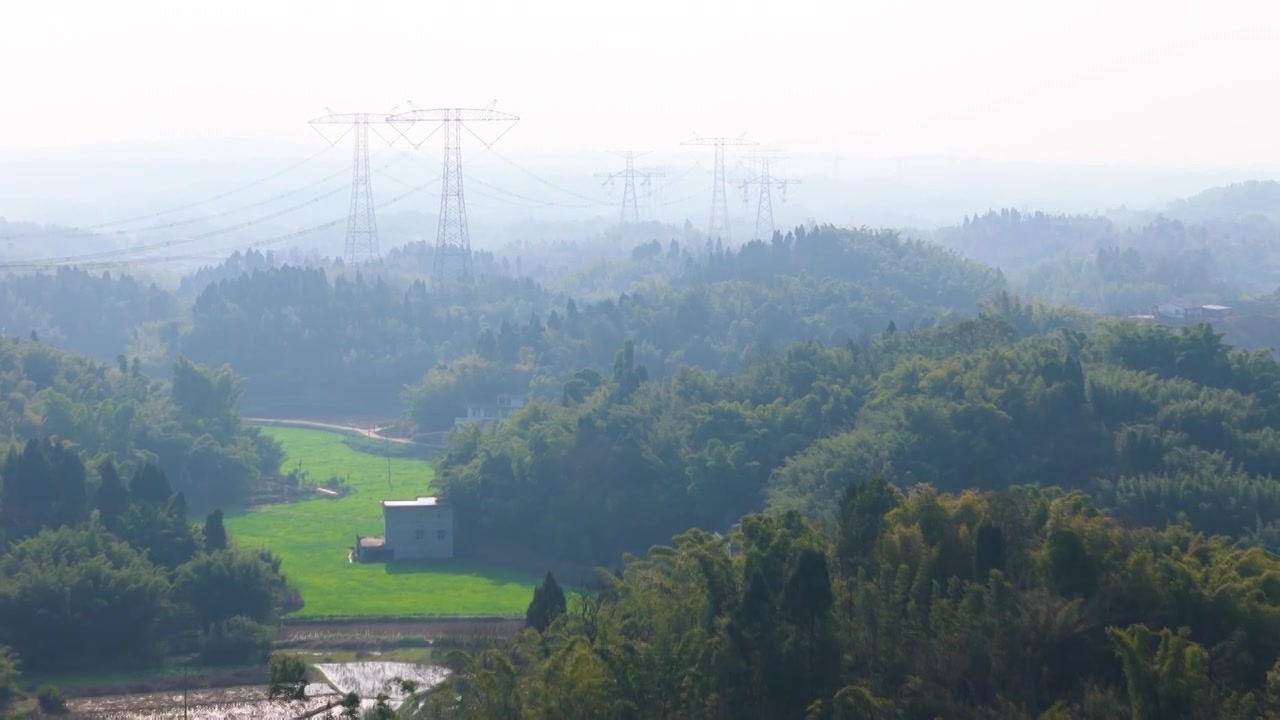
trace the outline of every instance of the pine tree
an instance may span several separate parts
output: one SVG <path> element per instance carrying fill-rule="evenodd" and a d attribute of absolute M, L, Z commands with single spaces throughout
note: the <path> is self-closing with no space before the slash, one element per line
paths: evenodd
<path fill-rule="evenodd" d="M 112 461 L 106 460 L 98 470 L 100 482 L 95 495 L 95 506 L 99 513 L 99 519 L 104 526 L 112 528 L 120 516 L 128 509 L 130 502 L 130 496 L 116 467 Z"/>
<path fill-rule="evenodd" d="M 1007 559 L 1006 544 L 1003 531 L 997 526 L 985 521 L 978 528 L 975 539 L 975 576 L 977 580 L 985 582 L 992 570 L 1004 571 Z"/>
<path fill-rule="evenodd" d="M 535 588 L 534 595 L 526 613 L 526 627 L 531 627 L 542 633 L 560 616 L 566 612 L 567 605 L 564 593 L 549 570 L 542 584 Z"/>
<path fill-rule="evenodd" d="M 134 503 L 141 505 L 165 506 L 173 493 L 170 485 L 162 470 L 148 462 L 136 471 L 130 483 L 130 494 Z"/>
<path fill-rule="evenodd" d="M 210 553 L 225 549 L 227 545 L 227 536 L 223 521 L 223 514 L 220 509 L 216 509 L 206 517 L 203 534 L 205 551 Z"/>
<path fill-rule="evenodd" d="M 187 513 L 187 505 L 184 492 L 179 491 L 170 498 L 166 508 L 167 513 L 174 518 L 185 522 Z"/>

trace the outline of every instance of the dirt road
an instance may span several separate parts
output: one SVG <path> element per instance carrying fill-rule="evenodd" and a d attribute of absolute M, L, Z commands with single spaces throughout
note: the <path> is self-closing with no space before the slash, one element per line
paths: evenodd
<path fill-rule="evenodd" d="M 353 434 L 372 439 L 401 444 L 416 444 L 412 440 L 401 438 L 392 437 L 381 434 L 385 427 L 361 427 L 318 421 L 298 419 L 258 418 L 243 418 L 248 422 L 267 425 L 278 425 L 308 427 L 331 430 Z"/>

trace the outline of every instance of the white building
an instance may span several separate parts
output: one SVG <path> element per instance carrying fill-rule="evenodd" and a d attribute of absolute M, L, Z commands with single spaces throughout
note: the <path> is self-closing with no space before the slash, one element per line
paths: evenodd
<path fill-rule="evenodd" d="M 497 395 L 495 402 L 490 404 L 474 403 L 467 404 L 467 416 L 455 418 L 455 427 L 460 427 L 474 423 L 486 423 L 507 418 L 514 412 L 524 407 L 526 399 L 521 395 Z"/>
<path fill-rule="evenodd" d="M 384 535 L 378 538 L 357 538 L 355 561 L 447 559 L 453 557 L 453 509 L 436 497 L 420 497 L 410 500 L 382 500 Z"/>

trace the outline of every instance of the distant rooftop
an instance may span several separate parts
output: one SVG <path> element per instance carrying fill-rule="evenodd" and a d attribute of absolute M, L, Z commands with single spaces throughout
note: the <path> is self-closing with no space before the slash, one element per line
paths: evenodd
<path fill-rule="evenodd" d="M 1232 309 L 1228 306 L 1218 305 L 1209 304 L 1211 305 L 1203 305 L 1201 309 L 1212 311 L 1226 311 Z"/>
<path fill-rule="evenodd" d="M 428 507 L 442 505 L 443 503 L 437 497 L 431 496 L 421 497 L 411 500 L 383 500 L 381 504 L 385 507 Z"/>

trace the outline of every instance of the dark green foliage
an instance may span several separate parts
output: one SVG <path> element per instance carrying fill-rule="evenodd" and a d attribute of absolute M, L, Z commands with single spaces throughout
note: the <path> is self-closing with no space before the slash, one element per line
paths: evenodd
<path fill-rule="evenodd" d="M 899 505 L 896 490 L 882 477 L 877 477 L 863 483 L 848 483 L 840 501 L 839 522 L 839 546 L 840 556 L 852 565 L 850 569 L 859 565 L 873 553 L 875 540 L 879 537 L 887 513 Z"/>
<path fill-rule="evenodd" d="M 1066 597 L 1077 596 L 1087 598 L 1093 594 L 1099 573 L 1096 559 L 1091 556 L 1079 534 L 1071 529 L 1055 529 L 1048 538 L 1049 569 L 1055 591 Z"/>
<path fill-rule="evenodd" d="M 266 661 L 270 651 L 272 632 L 270 628 L 244 616 L 237 615 L 211 625 L 201 634 L 200 645 L 200 653 L 202 662 L 208 665 L 227 665 L 260 663 Z"/>
<path fill-rule="evenodd" d="M 859 566 L 811 544 L 834 532 L 790 514 L 746 517 L 731 537 L 739 549 L 731 559 L 714 535 L 690 531 L 641 558 L 628 557 L 620 573 L 603 577 L 602 604 L 589 622 L 575 611 L 540 634 L 523 633 L 501 649 L 458 659 L 453 677 L 430 700 L 431 717 L 482 720 L 523 716 L 615 717 L 624 708 L 634 718 L 886 719 L 947 717 L 962 720 L 1089 718 L 1275 719 L 1279 717 L 1280 593 L 1273 592 L 1280 558 L 1181 528 L 1127 530 L 1099 513 L 1082 495 L 1029 489 L 948 495 L 913 486 L 886 517 Z M 1002 528 L 1008 570 L 990 568 L 985 578 L 973 577 L 981 541 L 990 555 L 994 534 L 978 528 Z M 1059 584 L 1072 593 L 1087 584 L 1098 601 L 1062 595 Z M 1071 547 L 1084 548 L 1092 570 L 1081 574 L 1079 556 Z"/>
<path fill-rule="evenodd" d="M 212 418 L 195 417 L 191 408 L 224 410 L 235 402 L 236 382 L 225 373 L 210 372 L 186 362 L 175 363 L 174 374 L 185 390 L 176 394 L 138 372 L 136 365 L 123 369 L 114 365 L 103 365 L 41 345 L 12 339 L 0 339 L 0 435 L 16 438 L 46 438 L 51 445 L 70 443 L 87 464 L 94 467 L 109 459 L 117 463 L 117 471 L 130 477 L 146 462 L 163 469 L 173 486 L 164 497 L 150 500 L 163 505 L 174 491 L 183 491 L 189 504 L 204 511 L 219 504 L 243 500 L 260 475 L 277 473 L 281 457 L 278 445 L 225 412 Z M 79 501 L 81 513 L 88 514 L 90 497 Z M 208 399 L 207 407 L 193 404 L 199 396 Z M 175 398 L 187 403 L 186 410 L 177 406 Z M 193 390 L 204 387 L 214 398 Z M 50 463 L 59 457 L 47 453 Z"/>
<path fill-rule="evenodd" d="M 268 697 L 274 700 L 298 701 L 305 699 L 308 665 L 298 656 L 293 654 L 281 652 L 274 652 L 270 654 L 269 665 Z"/>
<path fill-rule="evenodd" d="M 172 496 L 166 505 L 166 513 L 172 517 L 180 521 L 185 522 L 187 518 L 187 507 L 185 495 L 181 490 Z"/>
<path fill-rule="evenodd" d="M 193 530 L 184 517 L 169 512 L 168 508 L 151 505 L 133 505 L 120 517 L 113 532 L 140 552 L 145 552 L 149 560 L 172 570 L 191 559 L 198 549 Z"/>
<path fill-rule="evenodd" d="M 13 546 L 0 563 L 0 642 L 16 650 L 30 671 L 82 669 L 108 662 L 135 662 L 148 657 L 154 631 L 170 589 L 165 573 L 123 542 L 97 527 L 77 529 L 48 530 Z"/>
<path fill-rule="evenodd" d="M 130 496 L 133 503 L 138 505 L 166 507 L 173 494 L 172 489 L 164 473 L 154 465 L 146 463 L 136 471 L 130 483 Z"/>
<path fill-rule="evenodd" d="M 50 714 L 61 714 L 66 712 L 66 699 L 60 688 L 55 685 L 50 684 L 46 684 L 39 687 L 36 694 L 38 705 L 42 712 Z"/>
<path fill-rule="evenodd" d="M 285 587 L 273 566 L 261 557 L 233 549 L 199 555 L 178 569 L 174 581 L 174 595 L 192 607 L 199 623 L 205 626 L 223 622 L 237 616 L 243 616 L 260 623 L 274 622 L 276 609 L 283 604 Z"/>
<path fill-rule="evenodd" d="M 942 229 L 934 235 L 939 242 L 977 260 L 1004 269 L 1014 286 L 1050 303 L 1071 305 L 1100 312 L 1121 314 L 1147 312 L 1158 303 L 1177 302 L 1211 303 L 1272 291 L 1280 282 L 1275 255 L 1267 249 L 1277 230 L 1277 219 L 1256 216 L 1176 217 L 1172 214 L 1134 218 L 1111 218 L 1096 215 L 1058 216 L 1004 209 L 968 218 L 964 224 Z"/>
<path fill-rule="evenodd" d="M 1000 527 L 989 522 L 985 522 L 978 527 L 975 539 L 974 576 L 976 580 L 983 582 L 987 580 L 991 572 L 997 570 L 1002 572 L 1006 571 L 1007 553 L 1004 534 Z"/>
<path fill-rule="evenodd" d="M 833 601 L 826 555 L 813 549 L 805 549 L 799 555 L 795 569 L 784 586 L 781 607 L 785 617 L 792 623 L 810 629 L 824 619 Z"/>
<path fill-rule="evenodd" d="M 545 632 L 552 623 L 566 612 L 566 598 L 562 589 L 555 579 L 552 573 L 548 572 L 540 585 L 535 588 L 533 598 L 526 613 L 526 627 L 530 627 L 540 632 Z"/>
<path fill-rule="evenodd" d="M 86 517 L 89 510 L 86 483 L 86 470 L 78 454 L 61 443 L 48 438 L 41 441 L 29 440 L 21 451 L 10 450 L 0 471 L 4 481 L 0 495 L 0 518 L 12 537 L 17 538 L 32 534 L 44 528 L 56 528 L 77 523 Z"/>
<path fill-rule="evenodd" d="M 30 337 L 100 359 L 114 358 L 122 352 L 139 327 L 171 320 L 177 309 L 174 297 L 153 283 L 127 275 L 99 274 L 72 268 L 62 268 L 51 274 L 8 274 L 0 282 L 0 328 L 32 328 Z"/>
<path fill-rule="evenodd" d="M 207 515 L 203 530 L 204 548 L 207 553 L 213 553 L 227 548 L 227 536 L 223 521 L 223 513 L 219 508 Z"/>
<path fill-rule="evenodd" d="M 127 510 L 131 501 L 130 495 L 113 461 L 107 459 L 98 467 L 99 484 L 95 493 L 94 504 L 99 514 L 99 518 L 103 525 L 109 528 L 115 528 L 120 518 Z"/>
<path fill-rule="evenodd" d="M 19 657 L 10 648 L 0 645 L 0 708 L 16 694 L 21 674 L 21 663 Z"/>

